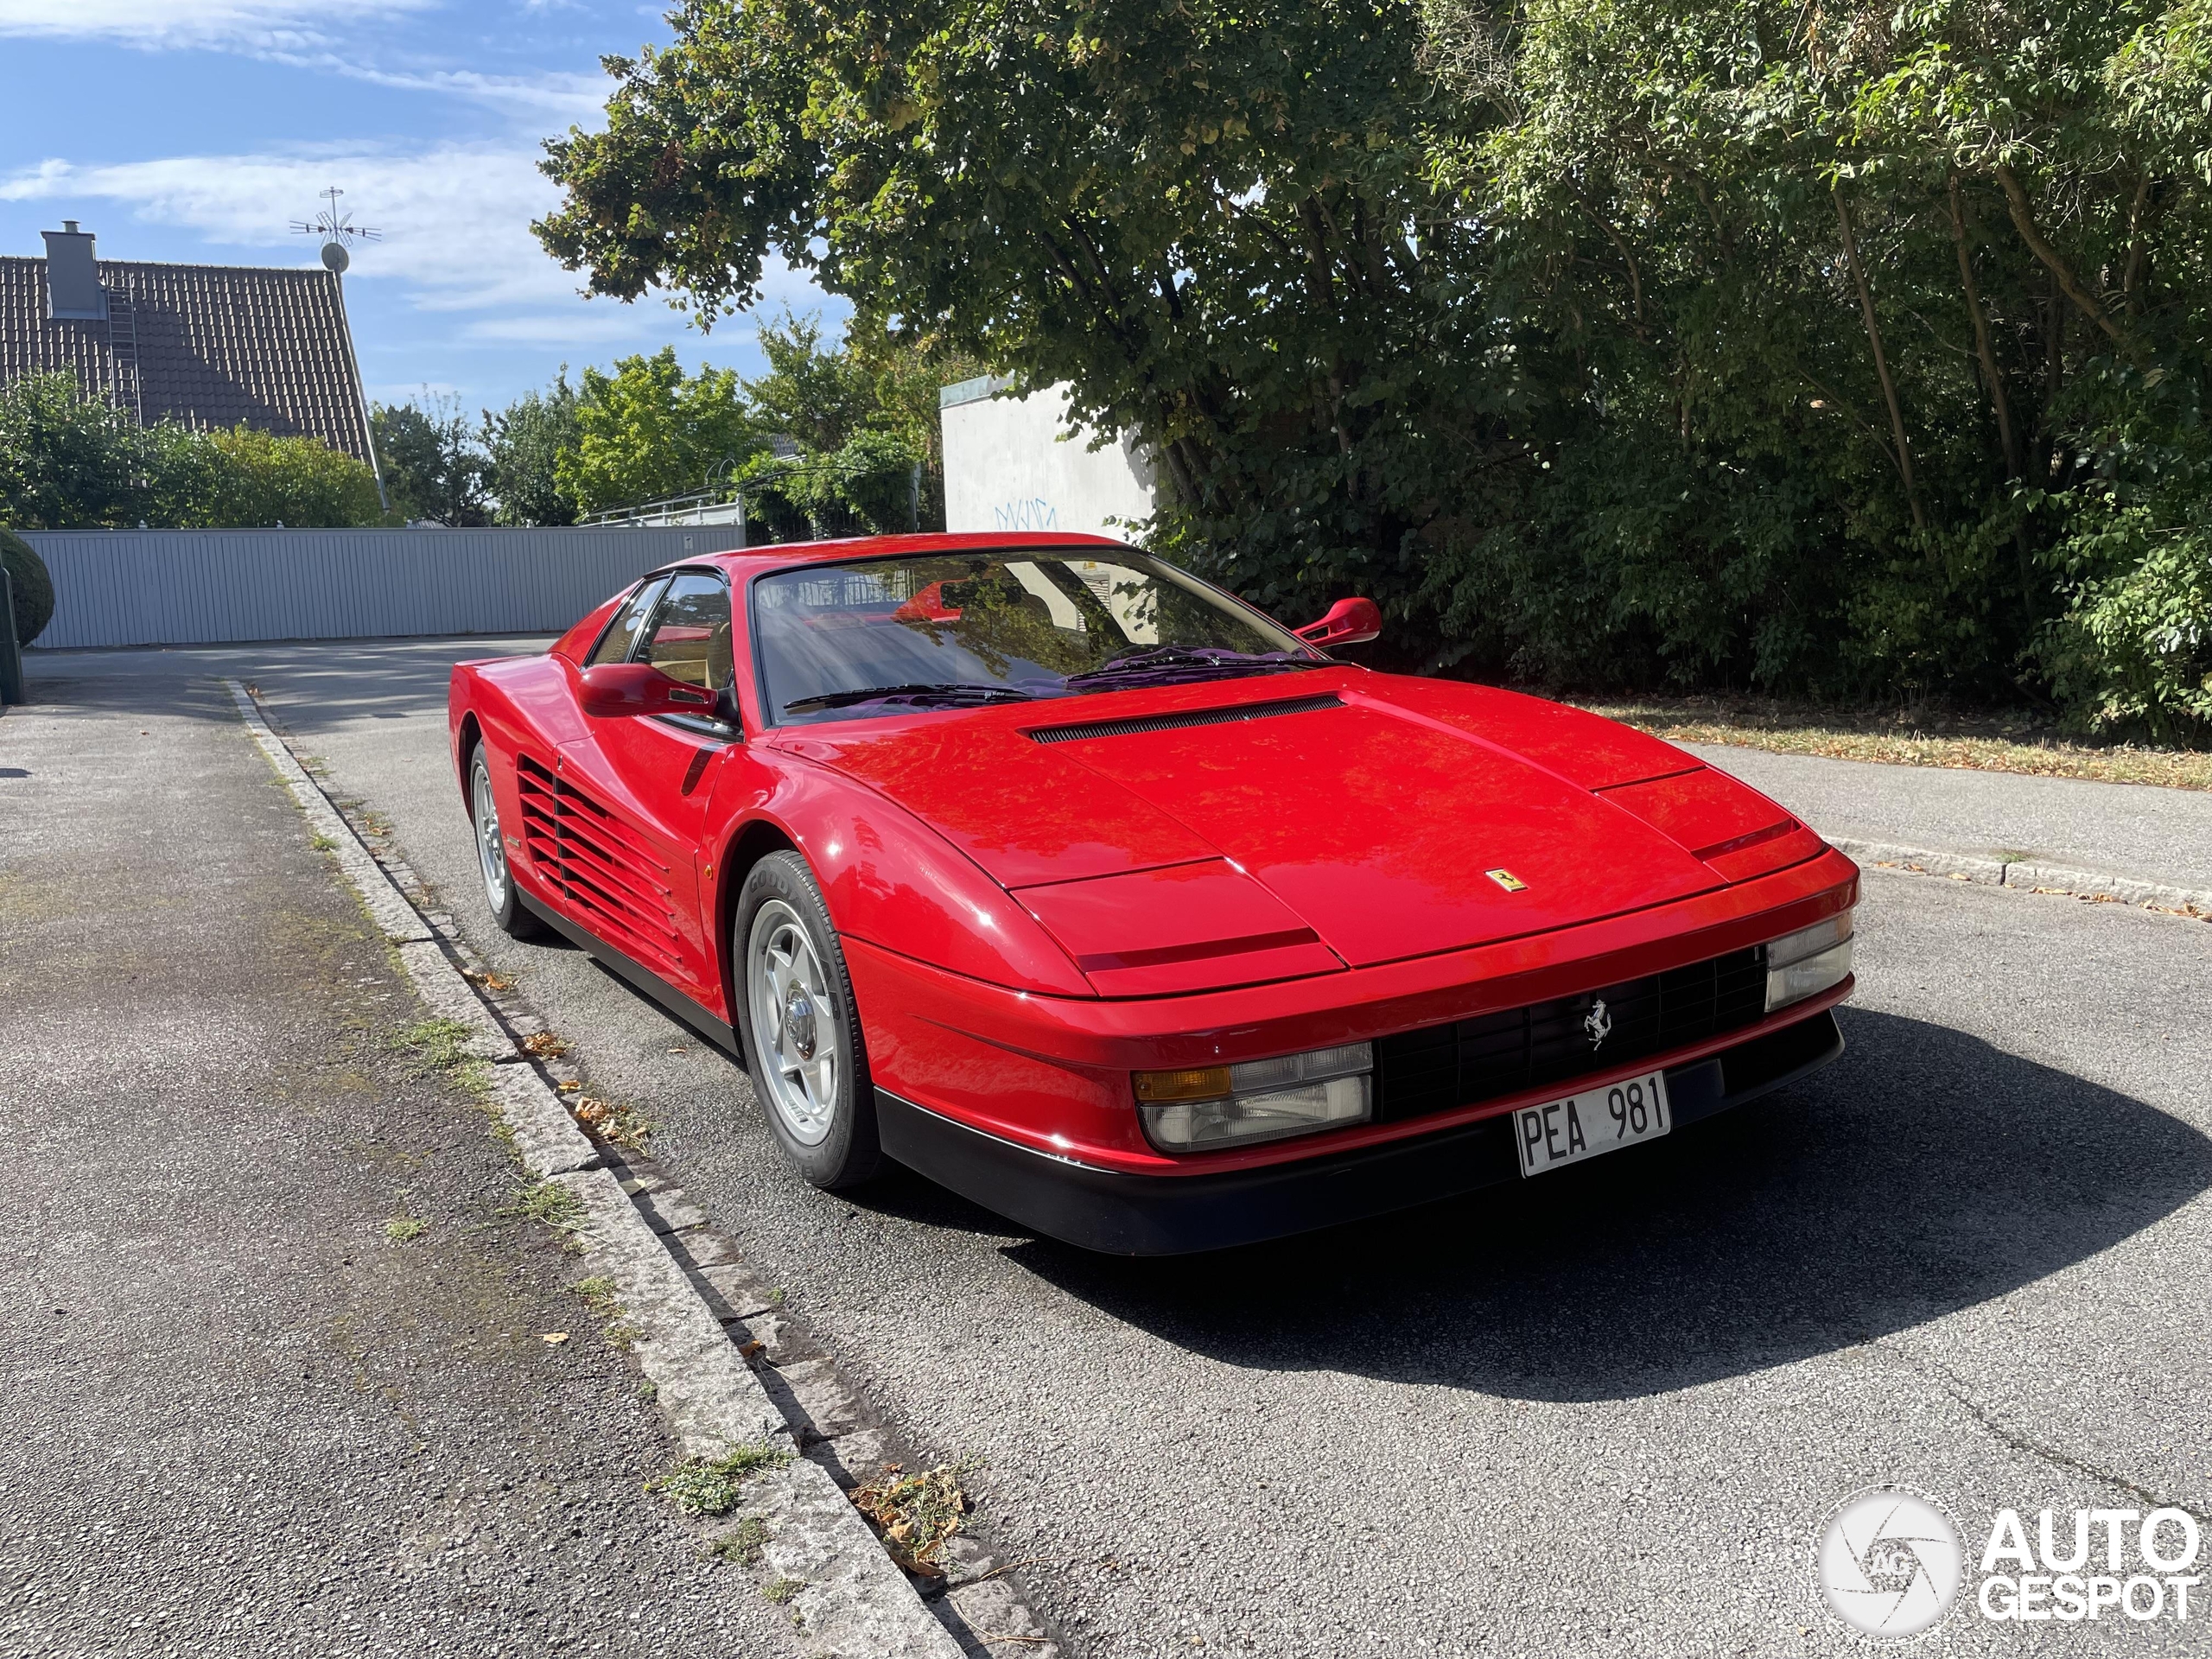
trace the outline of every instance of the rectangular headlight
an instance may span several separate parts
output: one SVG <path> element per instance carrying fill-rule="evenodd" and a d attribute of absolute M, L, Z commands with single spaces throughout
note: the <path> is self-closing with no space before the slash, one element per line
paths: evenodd
<path fill-rule="evenodd" d="M 1269 1141 L 1364 1121 L 1371 1115 L 1372 1046 L 1363 1042 L 1229 1066 L 1135 1074 L 1135 1089 L 1147 1135 L 1163 1151 L 1184 1152 Z"/>
<path fill-rule="evenodd" d="M 1767 972 L 1766 1011 L 1770 1014 L 1835 986 L 1853 972 L 1853 915 L 1847 910 L 1821 922 L 1770 942 L 1765 948 Z"/>

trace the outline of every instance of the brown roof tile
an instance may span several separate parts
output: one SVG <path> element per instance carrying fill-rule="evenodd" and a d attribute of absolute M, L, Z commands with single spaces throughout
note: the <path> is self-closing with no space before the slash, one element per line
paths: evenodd
<path fill-rule="evenodd" d="M 101 260 L 99 266 L 111 311 L 105 321 L 52 320 L 46 316 L 44 259 L 0 256 L 0 385 L 41 370 L 73 369 L 87 386 L 111 394 L 149 423 L 168 417 L 200 429 L 247 425 L 281 435 L 313 435 L 358 459 L 368 459 L 360 387 L 351 360 L 338 277 L 324 270 L 219 267 Z M 136 385 L 128 371 L 136 333 Z"/>

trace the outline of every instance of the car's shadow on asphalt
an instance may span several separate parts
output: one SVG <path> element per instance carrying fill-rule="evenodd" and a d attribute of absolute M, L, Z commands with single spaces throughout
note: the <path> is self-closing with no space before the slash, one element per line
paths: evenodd
<path fill-rule="evenodd" d="M 1943 1027 L 1890 1014 L 1845 1009 L 1847 1055 L 1807 1083 L 1645 1149 L 1377 1221 L 1218 1255 L 1135 1261 L 1102 1257 L 1039 1239 L 1008 1246 L 1009 1256 L 1071 1294 L 1179 1346 L 1232 1365 L 1331 1370 L 1532 1399 L 1575 1401 L 1633 1397 L 1725 1378 L 1845 1347 L 1981 1302 L 2075 1264 L 2141 1230 L 2212 1185 L 2212 1141 L 2151 1106 Z"/>

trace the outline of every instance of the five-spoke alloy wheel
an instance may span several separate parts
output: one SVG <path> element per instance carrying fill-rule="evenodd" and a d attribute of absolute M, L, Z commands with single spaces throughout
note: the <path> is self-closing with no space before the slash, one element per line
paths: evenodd
<path fill-rule="evenodd" d="M 874 1173 L 879 1160 L 873 1100 L 849 981 L 828 912 L 804 861 L 795 852 L 772 853 L 752 869 L 741 895 L 733 934 L 739 991 L 747 1021 L 746 1057 L 769 1125 L 791 1162 L 814 1185 L 830 1190 L 856 1185 Z"/>

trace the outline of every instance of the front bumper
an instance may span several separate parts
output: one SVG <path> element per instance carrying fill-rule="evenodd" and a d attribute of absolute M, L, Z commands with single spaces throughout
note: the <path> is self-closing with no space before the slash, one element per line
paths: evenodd
<path fill-rule="evenodd" d="M 1099 1252 L 1134 1255 L 1184 1254 L 1260 1242 L 1432 1202 L 1519 1177 L 1510 1110 L 1444 1130 L 1308 1158 L 1199 1174 L 1144 1176 L 1046 1154 L 953 1122 L 882 1090 L 876 1090 L 877 1120 L 883 1151 L 925 1176 L 1039 1233 Z M 1746 1103 L 1806 1075 L 1840 1056 L 1845 1045 L 1833 1012 L 1825 1008 L 1811 1016 L 1667 1071 L 1668 1096 L 1676 1128 Z"/>

